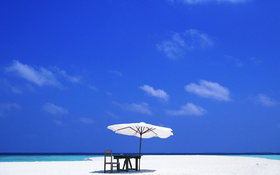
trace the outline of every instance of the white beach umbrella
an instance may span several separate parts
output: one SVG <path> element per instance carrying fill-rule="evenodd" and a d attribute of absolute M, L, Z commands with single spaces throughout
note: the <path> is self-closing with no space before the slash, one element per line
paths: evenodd
<path fill-rule="evenodd" d="M 167 138 L 172 135 L 173 135 L 172 130 L 171 128 L 162 127 L 144 123 L 145 122 L 141 122 L 139 123 L 135 123 L 121 124 L 111 125 L 107 127 L 109 129 L 115 132 L 115 133 L 132 136 L 140 137 L 140 142 L 139 153 L 139 157 L 141 154 L 141 146 L 142 138 L 149 138 L 156 137 L 163 138 Z"/>

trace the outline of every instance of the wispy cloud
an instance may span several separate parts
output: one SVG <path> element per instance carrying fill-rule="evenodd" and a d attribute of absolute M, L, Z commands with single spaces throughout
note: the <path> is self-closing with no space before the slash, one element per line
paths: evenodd
<path fill-rule="evenodd" d="M 262 63 L 262 60 L 256 57 L 252 56 L 248 57 L 248 58 L 254 65 L 258 65 Z"/>
<path fill-rule="evenodd" d="M 22 94 L 22 92 L 19 88 L 12 86 L 11 87 L 11 92 L 15 94 Z"/>
<path fill-rule="evenodd" d="M 7 92 L 11 92 L 15 94 L 22 94 L 22 90 L 19 88 L 11 84 L 8 80 L 4 79 L 0 79 L 0 89 L 2 89 Z"/>
<path fill-rule="evenodd" d="M 261 60 L 253 56 L 246 57 L 242 58 L 237 58 L 233 56 L 227 55 L 225 55 L 225 59 L 231 64 L 233 64 L 237 67 L 239 68 L 249 66 L 257 66 L 261 64 L 262 62 Z"/>
<path fill-rule="evenodd" d="M 59 87 L 61 86 L 60 82 L 56 79 L 55 75 L 50 71 L 42 67 L 38 68 L 37 69 L 31 66 L 26 64 L 22 64 L 22 63 L 16 60 L 14 61 L 13 61 L 12 65 L 6 68 L 6 71 L 11 72 L 20 77 L 39 86 L 49 85 L 50 86 L 55 86 Z"/>
<path fill-rule="evenodd" d="M 14 109 L 21 109 L 21 107 L 16 103 L 2 103 L 1 105 L 0 103 L 0 108 L 3 110 L 10 111 Z"/>
<path fill-rule="evenodd" d="M 88 85 L 89 89 L 94 90 L 92 91 L 97 91 L 99 89 L 97 87 L 93 85 L 89 85 L 89 87 Z"/>
<path fill-rule="evenodd" d="M 108 72 L 116 75 L 120 77 L 122 77 L 122 72 L 114 70 L 111 70 Z"/>
<path fill-rule="evenodd" d="M 96 121 L 90 118 L 83 117 L 78 120 L 84 124 L 94 124 L 95 122 Z"/>
<path fill-rule="evenodd" d="M 199 83 L 199 84 L 192 83 L 188 85 L 185 86 L 185 90 L 191 93 L 193 93 L 202 97 L 216 99 L 216 100 L 225 101 L 230 101 L 230 94 L 229 90 L 225 87 L 222 86 L 215 82 L 212 82 L 204 80 L 200 80 Z"/>
<path fill-rule="evenodd" d="M 74 76 L 70 75 L 67 73 L 65 73 L 67 72 L 56 67 L 54 68 L 57 70 L 58 74 L 59 74 L 67 80 L 73 83 L 79 83 L 81 79 L 81 77 L 79 76 Z"/>
<path fill-rule="evenodd" d="M 210 3 L 214 2 L 219 3 L 230 3 L 234 4 L 238 3 L 242 3 L 250 1 L 251 0 L 168 0 L 171 2 L 180 2 L 188 4 L 197 4 Z"/>
<path fill-rule="evenodd" d="M 207 34 L 197 31 L 199 30 L 193 29 L 189 29 L 182 33 L 174 32 L 170 38 L 165 40 L 158 44 L 157 45 L 157 49 L 168 57 L 172 59 L 176 59 L 181 57 L 185 55 L 186 51 L 199 48 L 203 48 L 208 47 L 213 45 L 213 43 L 209 36 Z"/>
<path fill-rule="evenodd" d="M 115 114 L 111 112 L 107 111 L 105 112 L 106 116 L 108 116 L 112 118 L 118 119 L 119 118 L 118 115 Z"/>
<path fill-rule="evenodd" d="M 59 120 L 53 120 L 54 123 L 59 126 L 64 126 L 63 122 Z"/>
<path fill-rule="evenodd" d="M 6 71 L 26 80 L 39 86 L 53 86 L 61 88 L 62 86 L 61 82 L 57 79 L 65 80 L 69 81 L 73 83 L 77 83 L 80 82 L 81 77 L 77 76 L 72 76 L 66 73 L 66 71 L 60 69 L 56 67 L 55 66 L 52 70 L 41 67 L 37 67 L 25 64 L 22 63 L 16 60 L 14 60 L 11 65 L 5 68 Z"/>
<path fill-rule="evenodd" d="M 19 110 L 21 109 L 20 105 L 19 105 L 16 103 L 1 103 L 0 106 L 0 117 L 3 117 L 7 115 L 11 112 L 18 110 Z"/>
<path fill-rule="evenodd" d="M 259 93 L 261 94 L 258 94 L 257 99 L 258 102 L 265 106 L 273 106 L 278 105 L 278 102 L 277 102 L 273 100 L 267 96 L 263 94 Z"/>
<path fill-rule="evenodd" d="M 115 102 L 112 103 L 114 104 L 122 108 L 122 109 L 134 112 L 142 113 L 143 114 L 147 114 L 151 115 L 152 113 L 150 109 L 149 108 L 149 104 L 144 102 L 139 104 L 134 103 L 128 104 L 122 104 Z"/>
<path fill-rule="evenodd" d="M 182 106 L 181 107 L 179 110 L 168 110 L 165 112 L 169 115 L 179 116 L 180 115 L 194 115 L 199 116 L 203 115 L 207 113 L 207 111 L 201 107 L 193 104 L 194 103 L 187 103 L 186 105 Z"/>
<path fill-rule="evenodd" d="M 55 104 L 49 103 L 45 103 L 47 104 L 43 105 L 42 109 L 47 112 L 54 115 L 64 115 L 68 114 L 68 110 L 62 107 L 54 105 Z"/>
<path fill-rule="evenodd" d="M 226 55 L 225 58 L 232 63 L 237 67 L 239 68 L 244 66 L 244 65 L 241 61 L 241 60 L 232 56 Z"/>
<path fill-rule="evenodd" d="M 157 45 L 158 50 L 163 53 L 168 57 L 172 59 L 175 59 L 184 55 L 186 49 L 185 42 L 181 37 L 179 33 L 174 33 L 170 39 L 162 41 L 161 43 Z"/>
<path fill-rule="evenodd" d="M 169 95 L 163 90 L 159 89 L 156 90 L 152 87 L 148 85 L 142 85 L 144 86 L 140 86 L 139 88 L 146 92 L 148 94 L 155 97 L 162 99 L 167 101 L 169 99 Z"/>

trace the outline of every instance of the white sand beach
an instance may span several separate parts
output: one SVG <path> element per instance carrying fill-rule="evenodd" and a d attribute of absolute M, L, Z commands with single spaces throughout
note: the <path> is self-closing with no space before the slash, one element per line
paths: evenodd
<path fill-rule="evenodd" d="M 162 174 L 175 175 L 280 175 L 280 160 L 272 160 L 260 158 L 221 156 L 207 156 L 185 155 L 180 155 L 176 156 L 172 155 L 156 156 L 151 156 L 147 155 L 142 157 L 141 162 L 141 171 L 139 172 L 132 171 L 128 172 L 119 172 L 114 171 L 115 174 L 129 174 L 162 175 Z M 103 157 L 92 158 L 92 161 L 81 161 L 59 162 L 0 162 L 0 174 L 3 175 L 86 175 L 103 174 Z"/>

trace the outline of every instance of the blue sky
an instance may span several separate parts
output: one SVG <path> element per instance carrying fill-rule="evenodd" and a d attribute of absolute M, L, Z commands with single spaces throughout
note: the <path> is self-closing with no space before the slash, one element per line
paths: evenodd
<path fill-rule="evenodd" d="M 142 152 L 190 153 L 229 152 L 233 153 L 248 152 L 280 152 L 280 68 L 280 42 L 279 1 L 245 0 L 158 0 L 76 1 L 28 1 L 0 1 L 0 19 L 1 23 L 0 42 L 0 152 L 102 152 L 106 149 L 111 149 L 115 152 L 138 152 L 139 139 L 135 137 L 119 135 L 107 129 L 107 125 L 135 122 L 143 122 L 172 128 L 175 135 L 167 139 L 156 138 L 143 140 Z"/>

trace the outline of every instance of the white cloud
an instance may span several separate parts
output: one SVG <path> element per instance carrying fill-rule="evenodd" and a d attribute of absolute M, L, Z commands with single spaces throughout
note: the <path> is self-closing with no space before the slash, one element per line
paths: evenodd
<path fill-rule="evenodd" d="M 21 107 L 16 103 L 2 103 L 1 105 L 0 103 L 0 108 L 1 110 L 10 111 L 14 109 L 21 109 Z"/>
<path fill-rule="evenodd" d="M 187 47 L 190 48 L 195 48 L 199 47 L 202 48 L 210 46 L 214 45 L 213 44 L 213 43 L 207 34 L 199 32 L 198 30 L 192 29 L 188 29 L 190 30 L 186 30 L 183 34 L 184 38 L 186 38 L 187 43 Z"/>
<path fill-rule="evenodd" d="M 18 110 L 22 109 L 21 108 L 20 105 L 19 105 L 16 103 L 1 103 L 0 106 L 0 117 L 2 117 L 6 116 L 11 112 Z"/>
<path fill-rule="evenodd" d="M 135 112 L 146 114 L 150 114 L 148 115 L 152 114 L 152 113 L 149 108 L 149 104 L 144 102 L 145 103 L 138 104 L 134 103 L 128 104 L 120 104 L 116 102 L 112 102 L 116 105 L 121 107 L 122 109 L 130 111 Z"/>
<path fill-rule="evenodd" d="M 255 65 L 258 65 L 262 63 L 262 60 L 256 57 L 252 56 L 248 57 L 248 58 L 251 62 L 252 63 Z"/>
<path fill-rule="evenodd" d="M 99 89 L 97 87 L 93 85 L 89 85 L 89 87 L 88 85 L 89 89 L 94 90 L 92 91 L 97 91 Z"/>
<path fill-rule="evenodd" d="M 111 112 L 107 111 L 106 110 L 106 115 L 111 117 L 112 118 L 118 119 L 119 117 L 115 114 Z"/>
<path fill-rule="evenodd" d="M 225 58 L 232 63 L 237 67 L 240 68 L 244 66 L 244 65 L 241 61 L 241 60 L 232 56 L 226 55 Z"/>
<path fill-rule="evenodd" d="M 63 126 L 65 125 L 63 124 L 62 121 L 57 120 L 53 120 L 53 121 L 56 125 Z"/>
<path fill-rule="evenodd" d="M 158 43 L 157 47 L 160 52 L 162 52 L 168 57 L 172 59 L 175 59 L 184 55 L 185 51 L 185 42 L 181 37 L 179 33 L 174 33 L 171 39 L 163 41 L 159 44 Z"/>
<path fill-rule="evenodd" d="M 79 83 L 81 79 L 81 77 L 77 76 L 72 76 L 66 73 L 66 71 L 62 70 L 58 69 L 60 68 L 55 67 L 55 68 L 58 72 L 58 73 L 64 77 L 65 79 L 73 83 Z"/>
<path fill-rule="evenodd" d="M 95 121 L 89 118 L 87 118 L 83 117 L 79 119 L 79 121 L 85 124 L 94 124 L 95 122 Z"/>
<path fill-rule="evenodd" d="M 56 67 L 53 68 L 52 71 L 43 67 L 35 67 L 25 64 L 22 63 L 16 60 L 14 60 L 11 66 L 7 67 L 6 66 L 6 71 L 10 73 L 12 73 L 19 77 L 24 79 L 39 86 L 53 86 L 61 88 L 62 86 L 61 82 L 57 80 L 59 79 L 62 80 L 66 80 L 72 82 L 72 83 L 76 83 L 80 82 L 81 78 L 82 77 L 76 76 L 72 76 L 66 73 L 67 72 Z"/>
<path fill-rule="evenodd" d="M 68 114 L 68 110 L 64 108 L 57 106 L 51 103 L 45 103 L 47 104 L 43 105 L 42 109 L 47 112 L 54 115 L 63 115 Z"/>
<path fill-rule="evenodd" d="M 169 1 L 174 2 L 176 1 L 185 3 L 190 4 L 194 4 L 209 3 L 213 2 L 220 3 L 234 3 L 232 4 L 241 3 L 247 2 L 250 0 L 171 0 Z"/>
<path fill-rule="evenodd" d="M 169 96 L 164 90 L 158 89 L 156 90 L 152 87 L 148 85 L 145 85 L 138 87 L 147 93 L 152 96 L 166 100 L 170 99 L 169 98 Z"/>
<path fill-rule="evenodd" d="M 117 76 L 122 77 L 122 73 L 119 71 L 114 70 L 110 70 L 109 73 L 111 73 L 117 75 Z"/>
<path fill-rule="evenodd" d="M 187 103 L 186 105 L 182 106 L 181 107 L 179 110 L 170 110 L 166 111 L 168 115 L 176 115 L 174 116 L 183 115 L 194 115 L 199 116 L 203 115 L 207 113 L 207 111 L 201 107 L 197 106 L 192 103 Z"/>
<path fill-rule="evenodd" d="M 12 93 L 17 94 L 22 94 L 22 92 L 19 88 L 11 86 L 11 89 Z"/>
<path fill-rule="evenodd" d="M 235 66 L 239 68 L 249 66 L 257 66 L 261 64 L 262 64 L 262 60 L 259 59 L 253 56 L 251 56 L 243 58 L 237 58 L 233 56 L 227 55 L 225 55 L 225 59 L 231 63 L 231 64 L 235 64 Z"/>
<path fill-rule="evenodd" d="M 278 103 L 270 98 L 263 94 L 258 94 L 257 99 L 258 102 L 265 106 L 273 106 L 278 105 Z"/>
<path fill-rule="evenodd" d="M 199 84 L 196 84 L 192 83 L 188 85 L 185 86 L 185 90 L 192 93 L 196 94 L 202 97 L 209 98 L 211 98 L 222 101 L 230 101 L 230 94 L 229 90 L 225 87 L 222 86 L 217 83 L 204 80 L 200 80 Z"/>
<path fill-rule="evenodd" d="M 22 94 L 22 90 L 20 88 L 13 86 L 10 82 L 5 79 L 0 79 L 0 87 L 1 91 L 2 89 L 6 91 L 7 92 L 11 92 L 15 94 Z"/>
<path fill-rule="evenodd" d="M 50 86 L 55 86 L 59 87 L 61 86 L 60 82 L 58 82 L 54 74 L 50 71 L 42 67 L 36 69 L 33 67 L 29 65 L 20 63 L 20 62 L 15 60 L 11 66 L 6 68 L 7 71 L 15 73 L 16 75 L 39 86 L 49 85 Z"/>
<path fill-rule="evenodd" d="M 203 48 L 208 47 L 213 45 L 213 43 L 208 35 L 197 30 L 193 29 L 189 29 L 182 33 L 173 33 L 173 34 L 170 39 L 165 40 L 158 44 L 157 45 L 158 50 L 163 53 L 168 57 L 172 59 L 180 58 L 181 57 L 185 55 L 186 51 L 199 48 Z"/>

